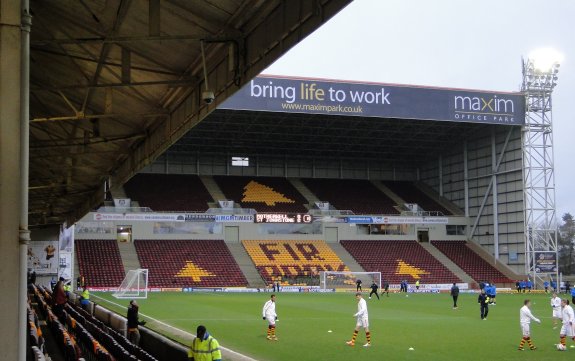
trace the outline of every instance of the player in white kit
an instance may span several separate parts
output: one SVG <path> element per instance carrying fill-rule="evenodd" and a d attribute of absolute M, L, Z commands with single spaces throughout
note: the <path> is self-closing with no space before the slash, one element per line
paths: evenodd
<path fill-rule="evenodd" d="M 569 304 L 569 300 L 563 299 L 561 304 L 562 308 L 562 326 L 560 334 L 560 343 L 565 350 L 566 346 L 566 337 L 569 337 L 575 340 L 574 336 L 575 336 L 573 328 L 575 321 L 575 316 L 573 308 Z"/>
<path fill-rule="evenodd" d="M 550 302 L 552 309 L 553 329 L 557 328 L 558 321 L 562 319 L 562 310 L 561 299 L 558 297 L 556 292 L 555 291 L 552 295 L 551 301 Z"/>
<path fill-rule="evenodd" d="M 363 299 L 362 295 L 359 291 L 356 295 L 356 298 L 358 302 L 358 312 L 353 315 L 357 318 L 356 326 L 351 340 L 345 343 L 350 346 L 354 346 L 360 327 L 364 328 L 366 335 L 367 343 L 362 346 L 367 347 L 371 347 L 371 335 L 369 329 L 369 323 L 367 305 L 366 301 Z"/>
<path fill-rule="evenodd" d="M 276 298 L 275 294 L 271 294 L 271 299 L 266 302 L 263 307 L 262 314 L 264 320 L 267 320 L 268 324 L 267 337 L 268 340 L 272 340 L 277 341 L 278 339 L 275 332 L 276 328 L 276 322 L 278 318 L 277 317 L 275 300 Z"/>
<path fill-rule="evenodd" d="M 524 300 L 524 306 L 520 310 L 520 324 L 522 332 L 522 339 L 519 346 L 518 350 L 522 351 L 524 350 L 523 345 L 527 342 L 531 350 L 535 350 L 537 348 L 533 344 L 531 339 L 530 332 L 530 323 L 532 320 L 538 323 L 542 322 L 537 318 L 533 316 L 530 310 L 530 306 L 531 304 L 530 300 Z"/>

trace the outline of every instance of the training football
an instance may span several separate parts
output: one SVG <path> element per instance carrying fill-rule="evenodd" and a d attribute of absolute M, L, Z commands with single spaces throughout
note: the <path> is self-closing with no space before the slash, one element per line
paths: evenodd
<path fill-rule="evenodd" d="M 381 300 L 373 299 L 368 301 L 372 346 L 368 349 L 361 348 L 366 336 L 360 332 L 356 346 L 351 348 L 344 343 L 351 337 L 355 321 L 349 314 L 355 312 L 356 302 L 353 293 L 317 294 L 277 293 L 277 310 L 282 322 L 277 331 L 279 342 L 266 341 L 267 322 L 260 320 L 261 305 L 270 298 L 268 293 L 243 294 L 220 294 L 152 293 L 147 300 L 141 300 L 142 318 L 148 321 L 147 326 L 183 343 L 189 343 L 198 321 L 207 323 L 222 345 L 258 360 L 290 361 L 295 359 L 309 360 L 312 354 L 318 359 L 341 361 L 359 358 L 387 359 L 392 355 L 394 360 L 472 360 L 483 361 L 485 349 L 497 350 L 497 360 L 557 360 L 573 358 L 568 350 L 564 355 L 558 355 L 559 330 L 553 330 L 548 294 L 499 294 L 497 306 L 492 307 L 487 321 L 481 322 L 476 294 L 461 294 L 457 311 L 452 309 L 449 294 L 414 294 L 408 299 L 399 294 L 393 294 Z M 516 351 L 521 335 L 518 320 L 519 307 L 527 297 L 536 302 L 532 307 L 533 314 L 541 318 L 542 323 L 532 325 L 532 334 L 537 350 Z M 125 305 L 110 295 L 97 293 L 104 299 L 96 302 L 118 312 L 123 312 Z M 574 343 L 569 338 L 567 346 Z"/>

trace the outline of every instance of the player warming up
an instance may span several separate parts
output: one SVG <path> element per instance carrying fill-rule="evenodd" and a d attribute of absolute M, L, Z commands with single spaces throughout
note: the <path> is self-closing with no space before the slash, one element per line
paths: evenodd
<path fill-rule="evenodd" d="M 371 286 L 370 285 L 371 291 L 369 295 L 369 299 L 371 299 L 371 298 L 374 293 L 378 300 L 380 299 L 378 292 L 379 287 L 374 281 Z"/>
<path fill-rule="evenodd" d="M 357 292 L 361 292 L 362 290 L 362 281 L 361 279 L 357 279 L 356 282 L 356 290 Z"/>
<path fill-rule="evenodd" d="M 574 333 L 573 328 L 575 320 L 575 316 L 573 308 L 569 304 L 569 300 L 563 299 L 561 303 L 562 309 L 562 321 L 563 325 L 560 332 L 560 347 L 558 344 L 558 350 L 566 350 L 566 337 L 570 337 L 575 341 Z"/>
<path fill-rule="evenodd" d="M 553 328 L 554 329 L 558 328 L 557 327 L 558 321 L 562 319 L 562 310 L 561 299 L 558 297 L 556 292 L 554 292 L 551 299 L 550 303 L 552 308 Z"/>
<path fill-rule="evenodd" d="M 268 340 L 272 340 L 277 341 L 278 339 L 276 336 L 276 322 L 278 319 L 276 311 L 276 306 L 275 301 L 276 297 L 275 294 L 271 294 L 271 299 L 267 301 L 264 305 L 262 313 L 264 321 L 266 319 L 268 323 L 267 338 Z"/>
<path fill-rule="evenodd" d="M 519 345 L 518 350 L 523 351 L 524 344 L 527 342 L 531 350 L 535 350 L 537 348 L 533 344 L 530 335 L 530 326 L 531 320 L 536 321 L 534 322 L 540 323 L 539 319 L 533 316 L 530 310 L 531 303 L 528 299 L 524 301 L 524 306 L 520 310 L 520 324 L 522 332 L 522 339 Z"/>
<path fill-rule="evenodd" d="M 367 305 L 360 292 L 356 293 L 356 298 L 358 302 L 358 312 L 353 315 L 357 318 L 356 326 L 351 340 L 345 343 L 350 346 L 354 346 L 360 328 L 363 327 L 365 331 L 366 335 L 367 343 L 362 346 L 367 347 L 371 347 L 371 335 L 369 329 L 369 325 Z"/>

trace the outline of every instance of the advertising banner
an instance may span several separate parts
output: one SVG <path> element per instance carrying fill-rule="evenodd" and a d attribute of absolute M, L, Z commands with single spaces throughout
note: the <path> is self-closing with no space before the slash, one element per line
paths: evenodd
<path fill-rule="evenodd" d="M 170 213 L 103 213 L 96 212 L 94 215 L 94 220 L 97 221 L 163 221 L 182 222 L 186 220 L 184 214 Z"/>
<path fill-rule="evenodd" d="M 338 81 L 258 76 L 219 106 L 223 109 L 315 114 L 326 114 L 350 116 L 429 120 L 514 125 L 523 125 L 525 121 L 525 106 L 524 96 L 520 93 L 512 93 L 440 88 Z"/>
<path fill-rule="evenodd" d="M 52 241 L 38 241 L 30 242 L 28 249 L 28 262 L 27 266 L 29 270 L 35 271 L 37 275 L 41 275 L 58 274 L 59 265 L 58 240 L 54 240 Z"/>
<path fill-rule="evenodd" d="M 242 222 L 249 222 L 253 223 L 254 221 L 254 216 L 252 215 L 216 215 L 215 217 L 215 221 L 218 222 L 233 222 L 237 223 Z"/>
<path fill-rule="evenodd" d="M 365 224 L 448 224 L 448 217 L 404 217 L 370 216 L 351 216 L 345 218 L 346 223 Z"/>
<path fill-rule="evenodd" d="M 535 269 L 536 273 L 557 273 L 557 252 L 548 251 L 544 252 L 542 251 L 540 252 L 535 252 Z"/>

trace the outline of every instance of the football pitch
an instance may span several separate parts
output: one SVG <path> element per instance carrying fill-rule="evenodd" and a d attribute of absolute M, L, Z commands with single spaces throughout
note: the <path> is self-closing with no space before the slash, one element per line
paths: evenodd
<path fill-rule="evenodd" d="M 568 352 L 558 352 L 555 346 L 559 340 L 559 328 L 553 329 L 548 295 L 522 294 L 498 295 L 496 307 L 491 305 L 487 321 L 480 320 L 476 294 L 460 294 L 458 310 L 452 310 L 451 296 L 444 294 L 393 294 L 380 300 L 367 298 L 372 342 L 372 348 L 363 348 L 365 333 L 361 330 L 355 348 L 344 343 L 351 338 L 355 324 L 356 301 L 353 293 L 318 294 L 314 293 L 277 293 L 277 311 L 279 319 L 277 326 L 278 342 L 266 340 L 266 323 L 262 318 L 262 306 L 269 298 L 269 293 L 242 294 L 224 293 L 150 293 L 148 299 L 139 301 L 141 318 L 148 321 L 147 326 L 177 341 L 184 342 L 183 338 L 164 324 L 192 333 L 200 323 L 226 347 L 261 361 L 352 360 L 502 360 L 552 360 L 573 359 L 575 352 L 575 342 L 568 340 Z M 519 324 L 519 310 L 525 298 L 533 300 L 532 311 L 543 323 L 531 325 L 532 338 L 538 349 L 531 352 L 526 345 L 525 351 L 517 351 L 521 335 Z M 128 300 L 117 300 L 109 294 L 93 293 L 120 305 L 94 299 L 102 305 L 125 316 Z"/>

